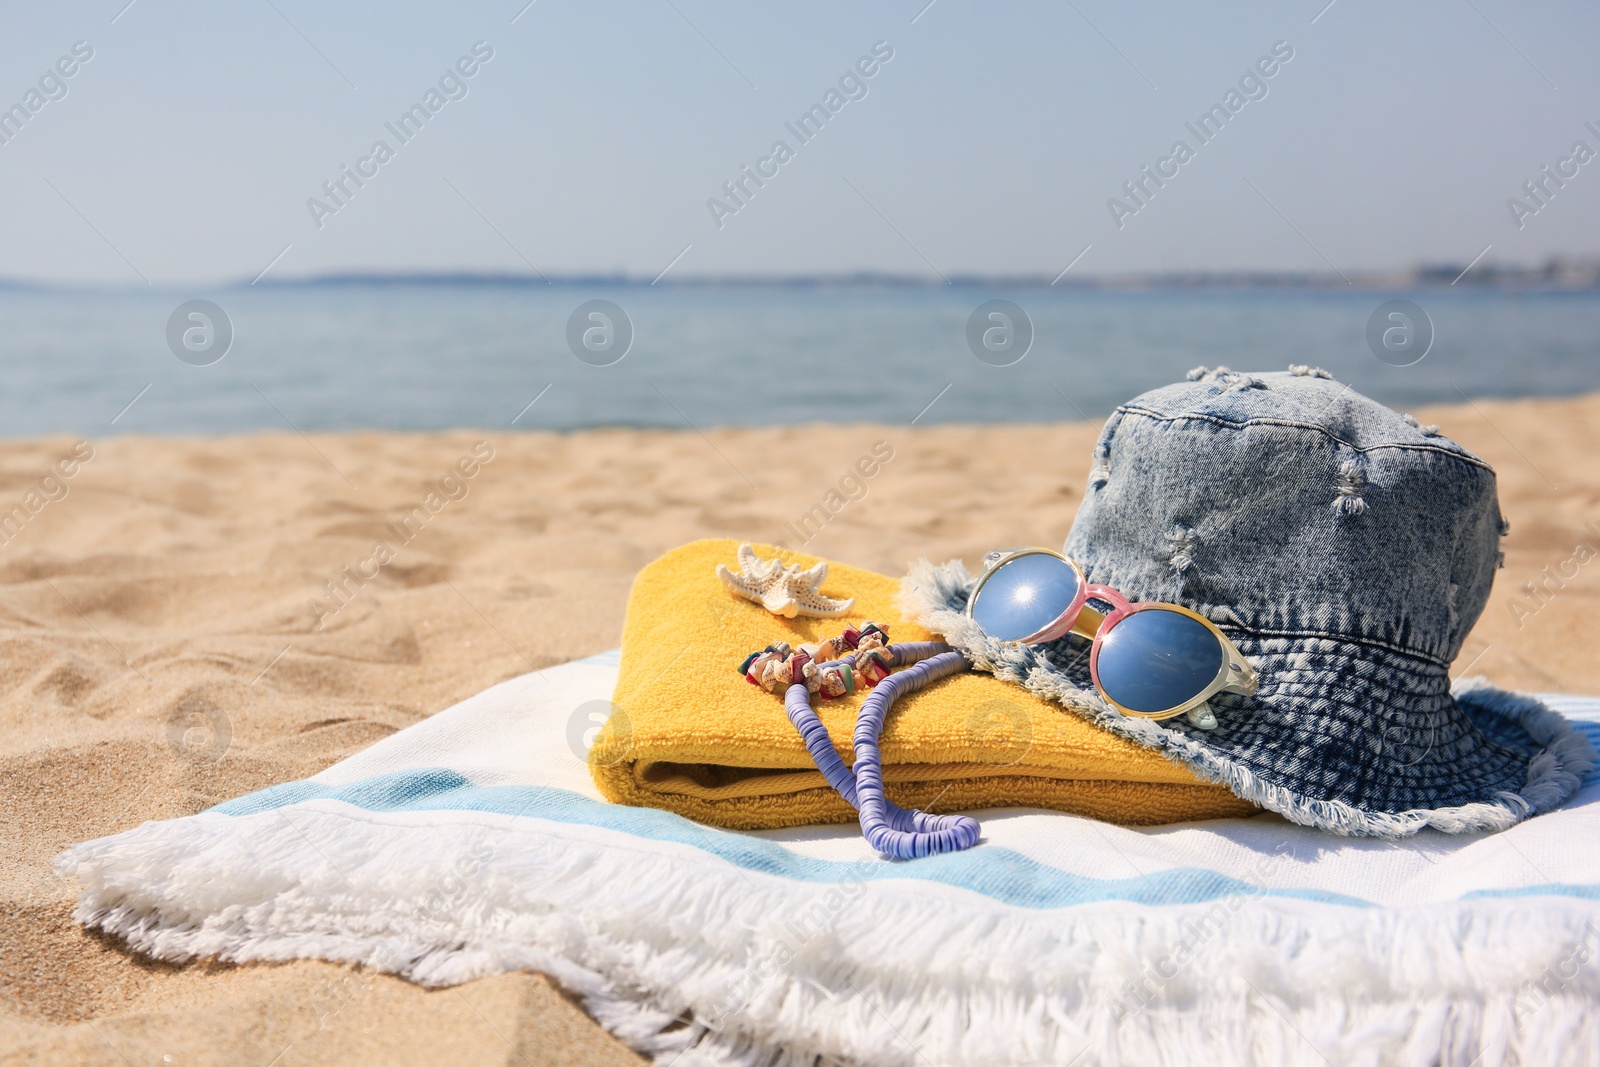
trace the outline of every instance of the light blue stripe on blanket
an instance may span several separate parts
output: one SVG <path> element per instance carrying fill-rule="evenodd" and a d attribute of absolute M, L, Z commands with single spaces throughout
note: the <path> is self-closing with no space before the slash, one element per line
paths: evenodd
<path fill-rule="evenodd" d="M 864 879 L 922 879 L 974 891 L 1011 905 L 1043 909 L 1114 900 L 1151 905 L 1203 903 L 1243 895 L 1279 896 L 1358 907 L 1373 906 L 1359 897 L 1319 890 L 1263 888 L 1207 868 L 1183 867 L 1129 879 L 1103 879 L 1072 874 L 999 846 L 896 863 L 831 861 L 802 856 L 776 842 L 707 827 L 668 812 L 606 804 L 563 789 L 539 786 L 475 786 L 462 774 L 445 767 L 424 767 L 381 775 L 336 787 L 309 781 L 285 783 L 219 805 L 211 811 L 232 816 L 253 814 L 313 800 L 330 799 L 375 812 L 440 811 L 480 811 L 598 827 L 646 839 L 691 846 L 741 867 L 801 881 L 826 883 Z M 1543 696 L 1600 748 L 1600 701 L 1590 697 Z M 1544 896 L 1554 895 L 1600 900 L 1600 886 L 1573 884 L 1545 885 L 1471 892 L 1466 897 Z M 580 661 L 614 667 L 617 651 Z M 1599 768 L 1586 778 L 1585 786 L 1600 782 Z"/>
<path fill-rule="evenodd" d="M 444 811 L 481 811 L 599 827 L 653 840 L 692 846 L 746 869 L 808 882 L 833 883 L 861 880 L 920 879 L 974 891 L 1006 904 L 1042 910 L 1111 900 L 1153 905 L 1203 903 L 1240 896 L 1273 896 L 1360 907 L 1373 906 L 1360 898 L 1318 890 L 1262 888 L 1205 868 L 1177 868 L 1132 879 L 1099 879 L 1065 872 L 1000 846 L 893 863 L 828 861 L 800 855 L 773 842 L 706 827 L 669 812 L 605 804 L 562 789 L 533 786 L 473 786 L 464 776 L 446 768 L 428 768 L 377 776 L 337 788 L 307 781 L 278 785 L 219 805 L 211 811 L 232 816 L 251 815 L 313 800 L 334 800 L 375 812 Z M 1596 896 L 1594 887 L 1573 887 L 1572 895 Z"/>

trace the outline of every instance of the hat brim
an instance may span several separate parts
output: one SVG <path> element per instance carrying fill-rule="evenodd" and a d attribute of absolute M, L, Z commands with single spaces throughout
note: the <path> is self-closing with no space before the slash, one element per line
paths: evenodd
<path fill-rule="evenodd" d="M 1596 757 L 1586 738 L 1539 700 L 1476 681 L 1452 687 L 1444 665 L 1385 648 L 1318 636 L 1265 636 L 1229 629 L 1229 637 L 1255 667 L 1261 685 L 1251 697 L 1224 693 L 1211 699 L 1219 725 L 1209 732 L 1196 729 L 1182 717 L 1159 721 L 1124 717 L 1101 699 L 1089 675 L 1088 643 L 1075 637 L 1037 646 L 1009 644 L 985 635 L 961 610 L 974 580 L 959 561 L 937 567 L 925 561 L 915 566 L 901 588 L 906 613 L 956 646 L 977 666 L 1064 706 L 1109 731 L 1153 749 L 1291 821 L 1341 834 L 1398 838 L 1432 827 L 1445 832 L 1500 830 L 1559 805 L 1574 794 Z"/>

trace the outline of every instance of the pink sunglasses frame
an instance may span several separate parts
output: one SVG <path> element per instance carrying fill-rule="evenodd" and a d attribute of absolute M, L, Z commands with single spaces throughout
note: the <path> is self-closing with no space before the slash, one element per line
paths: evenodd
<path fill-rule="evenodd" d="M 1252 665 L 1217 626 L 1205 617 L 1180 605 L 1163 602 L 1132 602 L 1112 587 L 1088 583 L 1080 565 L 1070 557 L 1048 548 L 1027 547 L 994 550 L 984 557 L 984 571 L 968 599 L 965 613 L 971 618 L 980 592 L 990 577 L 1009 562 L 1024 555 L 1045 554 L 1066 562 L 1077 576 L 1078 590 L 1071 603 L 1048 626 L 1015 642 L 1030 645 L 1054 641 L 1073 633 L 1091 641 L 1090 675 L 1101 697 L 1125 716 L 1161 720 L 1188 713 L 1192 724 L 1204 730 L 1216 727 L 1215 717 L 1206 705 L 1209 698 L 1224 690 L 1249 696 L 1257 691 L 1259 681 Z M 1200 623 L 1217 639 L 1224 655 L 1217 675 L 1200 693 L 1175 707 L 1155 712 L 1136 711 L 1118 702 L 1106 691 L 1097 672 L 1103 640 L 1121 622 L 1140 611 L 1161 610 L 1179 613 Z M 1113 610 L 1105 614 L 1087 605 L 1091 598 L 1111 605 Z"/>

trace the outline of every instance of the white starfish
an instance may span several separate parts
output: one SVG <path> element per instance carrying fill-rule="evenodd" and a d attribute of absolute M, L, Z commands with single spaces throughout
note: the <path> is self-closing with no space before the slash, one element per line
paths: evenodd
<path fill-rule="evenodd" d="M 828 572 L 828 563 L 822 562 L 804 571 L 797 564 L 785 566 L 780 559 L 764 560 L 747 543 L 738 548 L 738 558 L 743 574 L 734 574 L 725 565 L 718 564 L 717 574 L 727 588 L 736 595 L 760 604 L 772 613 L 788 618 L 804 615 L 810 617 L 833 618 L 850 612 L 854 599 L 836 600 L 823 595 L 818 591 Z"/>

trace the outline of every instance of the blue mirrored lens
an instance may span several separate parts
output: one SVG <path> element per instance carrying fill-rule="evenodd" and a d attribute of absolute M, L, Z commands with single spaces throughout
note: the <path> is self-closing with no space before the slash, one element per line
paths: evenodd
<path fill-rule="evenodd" d="M 1115 625 L 1102 639 L 1097 662 L 1099 681 L 1105 692 L 1118 703 L 1136 712 L 1157 713 L 1182 705 L 1206 689 L 1215 680 L 1222 666 L 1224 652 L 1216 636 L 1198 621 L 1174 611 L 1151 609 L 1132 614 Z"/>
<path fill-rule="evenodd" d="M 1078 591 L 1079 579 L 1073 568 L 1062 559 L 1047 554 L 1031 554 L 1015 558 L 990 575 L 980 591 L 973 606 L 972 616 L 988 635 L 1003 640 L 1018 640 L 1043 630 L 1070 606 Z"/>

